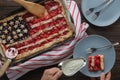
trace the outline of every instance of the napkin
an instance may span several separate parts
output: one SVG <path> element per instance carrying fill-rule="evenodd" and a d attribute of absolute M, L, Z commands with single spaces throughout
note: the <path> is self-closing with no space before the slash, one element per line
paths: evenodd
<path fill-rule="evenodd" d="M 72 56 L 74 47 L 76 43 L 82 39 L 83 38 L 87 36 L 86 32 L 85 32 L 89 25 L 85 22 L 81 23 L 81 15 L 78 7 L 75 1 L 71 0 L 67 0 L 66 3 L 67 1 L 66 5 L 72 16 L 74 23 L 75 30 L 76 34 L 74 39 L 70 42 L 64 44 L 60 46 L 55 48 L 51 51 L 41 54 L 40 55 L 29 60 L 16 66 L 10 67 L 6 72 L 7 75 L 10 80 L 15 80 L 25 74 L 30 71 L 41 67 L 53 65 L 58 63 L 66 59 L 67 59 Z"/>

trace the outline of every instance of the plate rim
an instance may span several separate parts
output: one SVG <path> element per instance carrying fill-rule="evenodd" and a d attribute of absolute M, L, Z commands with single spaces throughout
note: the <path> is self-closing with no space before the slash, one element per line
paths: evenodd
<path fill-rule="evenodd" d="M 98 25 L 92 22 L 87 18 L 83 12 L 83 1 L 84 1 L 86 0 L 81 0 L 81 12 L 86 20 L 87 20 L 87 22 L 95 26 L 100 27 L 107 27 L 115 23 L 120 17 L 120 15 L 115 19 L 113 20 L 115 21 L 111 21 L 113 22 L 105 25 Z"/>
<path fill-rule="evenodd" d="M 76 46 L 78 46 L 79 42 L 80 44 L 82 40 L 83 41 L 85 39 L 93 36 L 102 38 L 103 39 L 109 43 L 110 44 L 112 44 L 110 40 L 105 37 L 100 35 L 93 34 L 91 35 L 87 36 L 89 37 L 84 38 L 80 41 L 78 42 L 77 43 L 75 46 L 76 49 Z M 114 47 L 112 47 L 114 55 L 115 55 L 114 58 L 113 64 L 112 65 L 108 71 L 104 72 L 106 74 L 107 73 L 114 67 L 116 58 L 116 52 Z M 81 71 L 82 69 L 80 71 L 80 72 L 85 75 L 89 77 L 100 77 L 100 73 L 99 75 L 95 75 L 93 76 L 87 75 Z M 74 53 L 73 55 L 73 58 L 75 58 L 77 57 L 74 57 Z M 74 48 L 74 52 L 75 52 L 75 50 Z M 83 55 L 83 57 L 84 57 L 84 56 Z M 87 66 L 87 65 L 86 64 L 86 66 Z"/>

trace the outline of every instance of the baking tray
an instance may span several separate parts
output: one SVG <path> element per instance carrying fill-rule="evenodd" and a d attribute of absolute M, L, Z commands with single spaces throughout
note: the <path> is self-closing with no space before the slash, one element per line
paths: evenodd
<path fill-rule="evenodd" d="M 74 35 L 64 41 L 57 44 L 56 44 L 50 47 L 50 48 L 48 48 L 36 53 L 36 54 L 33 54 L 31 56 L 25 57 L 26 58 L 20 59 L 20 60 L 15 60 L 13 59 L 12 63 L 10 64 L 10 66 L 14 66 L 23 63 L 28 60 L 37 56 L 44 53 L 47 52 L 53 49 L 53 48 L 58 47 L 61 45 L 67 42 L 69 42 L 74 39 L 75 36 L 75 33 L 73 34 Z M 23 11 L 26 11 L 25 8 L 21 7 L 5 15 L 2 15 L 2 17 L 0 17 L 0 20 L 4 19 L 5 18 Z M 74 24 L 74 22 L 68 10 L 67 9 L 65 4 L 65 1 L 64 0 L 61 0 L 62 3 L 64 8 L 64 7 L 67 14 L 68 21 L 70 22 L 71 25 L 73 26 L 73 30 L 74 30 L 74 25 L 73 24 Z M 44 2 L 47 0 L 40 0 L 39 2 L 38 0 L 34 1 L 35 2 L 43 5 Z M 75 31 L 74 31 L 75 32 Z"/>

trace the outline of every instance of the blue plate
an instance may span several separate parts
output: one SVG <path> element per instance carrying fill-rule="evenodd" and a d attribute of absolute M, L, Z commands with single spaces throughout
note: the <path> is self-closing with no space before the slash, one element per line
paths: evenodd
<path fill-rule="evenodd" d="M 95 48 L 100 47 L 102 46 L 111 44 L 111 42 L 107 39 L 101 36 L 97 35 L 90 35 L 89 37 L 85 38 L 76 44 L 74 51 L 73 57 L 76 58 L 82 57 L 86 58 L 87 64 L 85 67 L 80 70 L 80 72 L 87 76 L 92 77 L 99 77 L 101 73 L 102 72 L 106 73 L 110 71 L 112 68 L 115 62 L 116 56 L 115 52 L 114 47 L 107 48 L 99 50 L 97 50 L 97 51 L 93 53 L 88 55 L 86 51 L 89 47 L 90 48 L 95 47 Z M 104 64 L 105 68 L 104 71 L 90 72 L 88 69 L 88 56 L 91 55 L 96 55 L 97 54 L 103 54 L 104 56 Z"/>
<path fill-rule="evenodd" d="M 94 21 L 92 17 L 95 11 L 89 15 L 86 15 L 86 11 L 90 8 L 92 8 L 99 5 L 105 1 L 106 0 L 82 0 L 81 9 L 82 7 L 82 12 L 84 16 L 91 24 L 101 27 L 105 27 L 112 24 L 119 19 L 120 15 L 120 0 L 115 0 L 111 3 L 113 4 L 111 4 L 105 9 L 104 10 L 104 11 L 100 13 L 99 17 L 95 20 Z"/>

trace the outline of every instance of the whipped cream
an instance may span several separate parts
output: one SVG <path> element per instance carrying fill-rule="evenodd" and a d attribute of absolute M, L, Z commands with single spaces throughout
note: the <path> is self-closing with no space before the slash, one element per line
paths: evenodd
<path fill-rule="evenodd" d="M 75 74 L 77 72 L 85 65 L 85 61 L 82 59 L 76 59 L 74 60 L 66 61 L 62 66 L 63 73 L 67 76 L 71 76 Z"/>
<path fill-rule="evenodd" d="M 14 48 L 10 48 L 6 50 L 5 54 L 7 58 L 11 59 L 15 58 L 18 54 L 18 50 Z"/>

